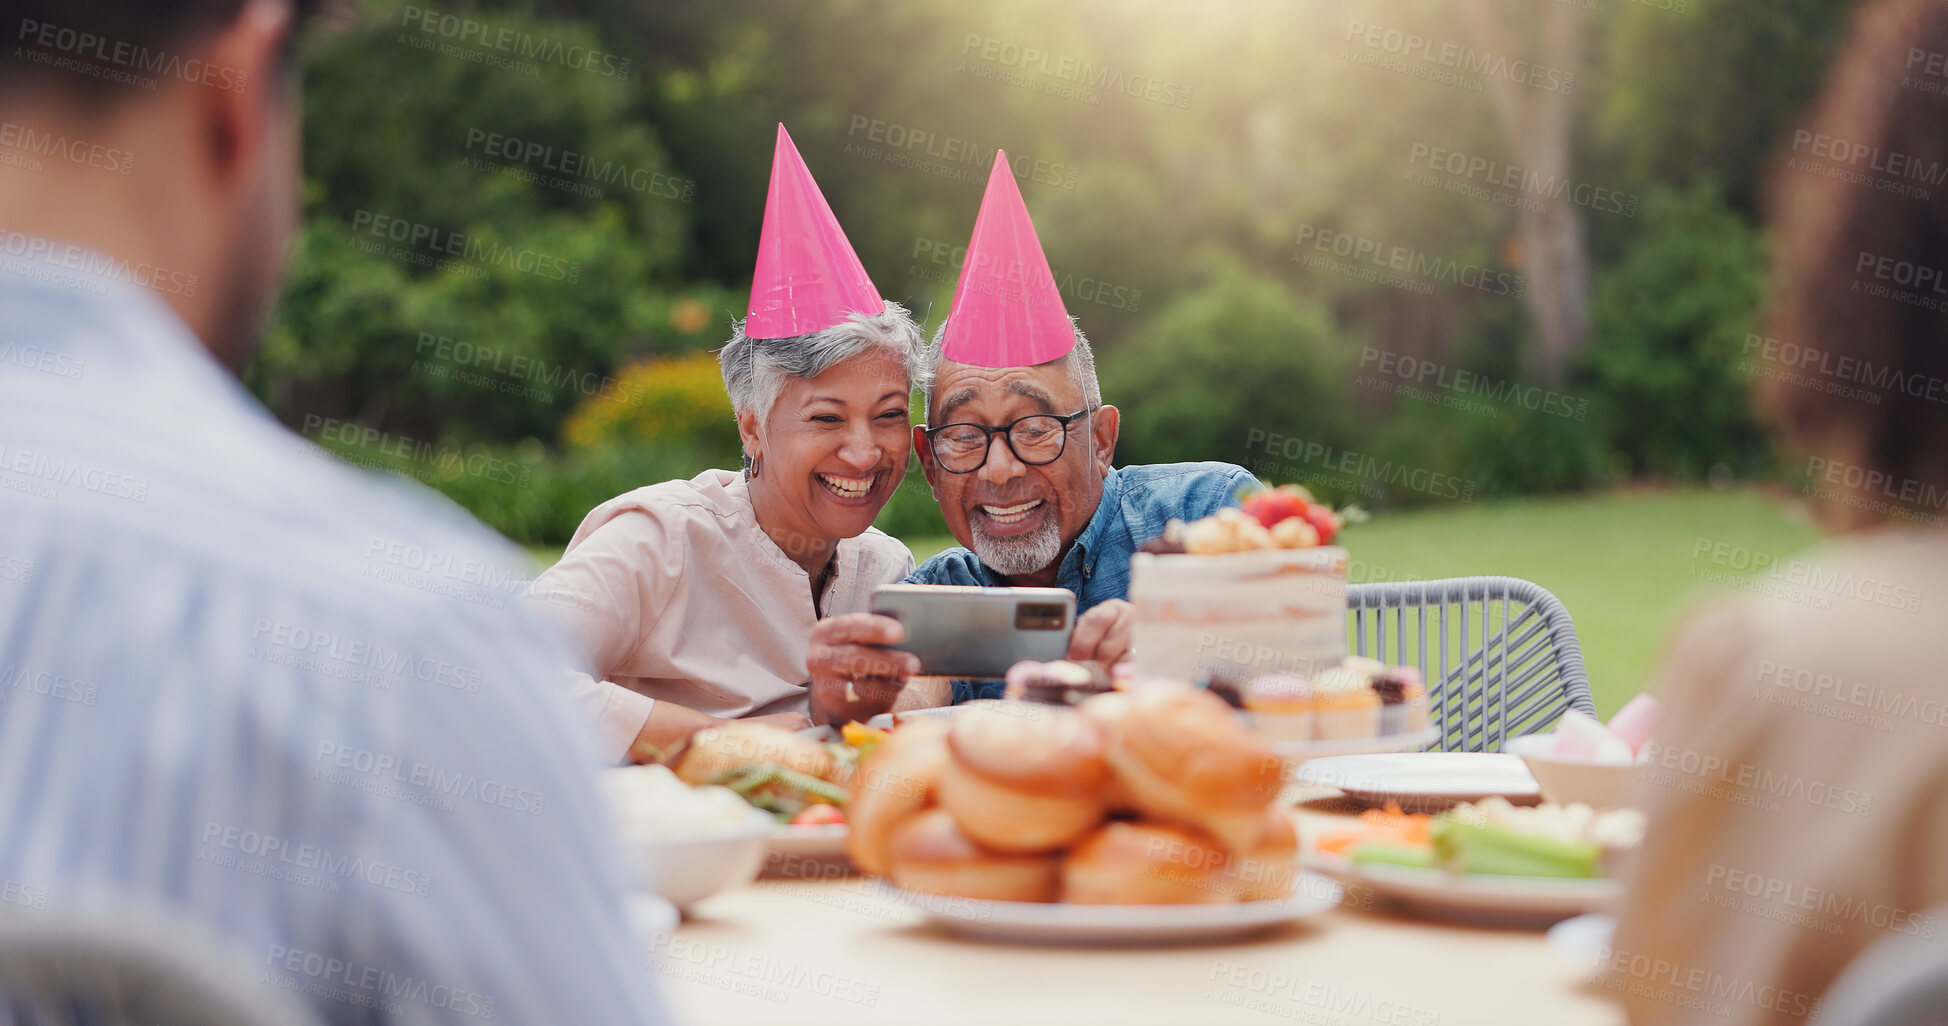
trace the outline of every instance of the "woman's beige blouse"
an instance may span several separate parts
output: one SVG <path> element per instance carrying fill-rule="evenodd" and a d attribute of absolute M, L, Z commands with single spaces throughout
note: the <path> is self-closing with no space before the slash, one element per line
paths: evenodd
<path fill-rule="evenodd" d="M 670 701 L 712 716 L 729 717 L 805 710 L 808 696 L 807 648 L 812 627 L 819 617 L 866 610 L 875 586 L 905 579 L 915 565 L 906 545 L 876 529 L 839 542 L 834 573 L 818 606 L 814 605 L 809 576 L 758 525 L 744 478 L 734 471 L 708 470 L 694 478 L 641 487 L 603 503 L 586 516 L 559 562 L 537 579 L 532 592 L 553 607 L 590 654 L 600 679 L 576 673 L 574 694 L 597 720 L 603 754 L 622 759 L 658 700 Z"/>

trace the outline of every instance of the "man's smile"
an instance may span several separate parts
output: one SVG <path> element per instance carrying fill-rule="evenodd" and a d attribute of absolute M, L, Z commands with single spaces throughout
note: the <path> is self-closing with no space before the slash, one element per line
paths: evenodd
<path fill-rule="evenodd" d="M 1054 508 L 1045 499 L 1037 498 L 1009 503 L 978 503 L 973 506 L 970 519 L 978 522 L 987 534 L 997 536 L 1012 536 L 1035 528 L 1050 515 Z"/>

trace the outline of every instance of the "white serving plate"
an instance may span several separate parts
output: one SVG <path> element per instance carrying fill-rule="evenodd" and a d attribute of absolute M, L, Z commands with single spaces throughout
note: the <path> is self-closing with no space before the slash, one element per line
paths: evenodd
<path fill-rule="evenodd" d="M 1578 879 L 1453 873 L 1446 870 L 1356 863 L 1346 857 L 1313 851 L 1307 853 L 1304 863 L 1350 886 L 1355 886 L 1408 907 L 1444 918 L 1490 922 L 1504 925 L 1549 923 L 1580 915 L 1611 910 L 1622 894 L 1621 883 L 1607 878 Z"/>
<path fill-rule="evenodd" d="M 846 857 L 846 847 L 850 832 L 849 825 L 841 823 L 800 826 L 781 824 L 773 828 L 768 839 L 768 851 L 773 858 L 842 859 Z"/>
<path fill-rule="evenodd" d="M 1518 804 L 1532 804 L 1540 799 L 1540 789 L 1521 758 L 1507 753 L 1397 752 L 1312 759 L 1295 771 L 1294 779 L 1306 785 L 1335 787 L 1355 799 L 1377 807 L 1392 802 L 1411 812 L 1434 812 L 1459 804 L 1498 795 Z"/>
<path fill-rule="evenodd" d="M 1294 764 L 1324 758 L 1385 753 L 1418 752 L 1429 744 L 1437 742 L 1441 735 L 1438 727 L 1430 726 L 1418 731 L 1391 735 L 1308 741 L 1280 741 L 1273 744 L 1274 751 Z"/>
<path fill-rule="evenodd" d="M 1606 960 L 1611 949 L 1616 922 L 1611 914 L 1591 913 L 1564 920 L 1549 928 L 1545 938 L 1550 947 L 1584 960 L 1593 966 L 1602 964 Z"/>
<path fill-rule="evenodd" d="M 910 892 L 881 881 L 886 895 L 921 912 L 926 919 L 943 929 L 975 939 L 1008 943 L 1117 946 L 1188 944 L 1221 941 L 1247 936 L 1326 911 L 1340 903 L 1340 885 L 1316 873 L 1302 872 L 1290 898 L 1272 901 L 1186 905 L 1094 905 L 992 901 Z"/>
<path fill-rule="evenodd" d="M 994 706 L 1005 705 L 1012 708 L 1024 704 L 1007 700 L 980 699 L 960 704 L 916 709 L 876 715 L 867 720 L 867 726 L 885 730 L 893 729 L 899 723 L 932 718 L 951 719 L 967 709 L 979 706 Z M 1037 704 L 1041 710 L 1055 707 Z"/>
<path fill-rule="evenodd" d="M 761 875 L 766 878 L 805 880 L 833 880 L 853 875 L 857 872 L 846 849 L 851 829 L 848 824 L 824 824 L 812 826 L 793 826 L 782 824 L 773 828 L 767 840 L 767 856 Z"/>

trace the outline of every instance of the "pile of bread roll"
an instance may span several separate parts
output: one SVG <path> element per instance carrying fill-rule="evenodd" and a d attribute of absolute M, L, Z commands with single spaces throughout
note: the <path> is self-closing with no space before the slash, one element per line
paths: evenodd
<path fill-rule="evenodd" d="M 1073 707 L 1015 702 L 980 704 L 948 720 L 920 720 L 902 725 L 858 768 L 850 811 L 850 856 L 860 868 L 907 890 L 990 900 L 1100 904 L 1193 904 L 1280 899 L 1289 895 L 1296 875 L 1297 837 L 1294 823 L 1277 798 L 1283 779 L 1283 760 L 1222 701 L 1200 689 L 1104 693 Z"/>

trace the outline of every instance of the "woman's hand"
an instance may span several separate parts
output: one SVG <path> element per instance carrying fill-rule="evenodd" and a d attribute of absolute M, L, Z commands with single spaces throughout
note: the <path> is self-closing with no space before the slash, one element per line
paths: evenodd
<path fill-rule="evenodd" d="M 909 678 L 920 672 L 919 659 L 912 653 L 884 647 L 900 642 L 904 636 L 904 628 L 896 619 L 869 613 L 851 613 L 818 621 L 811 634 L 807 663 L 811 678 L 810 709 L 812 722 L 839 725 L 889 711 Z"/>

